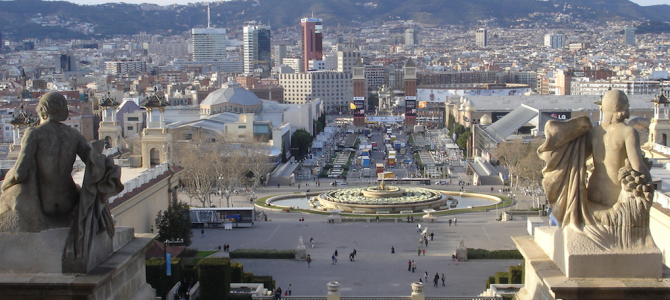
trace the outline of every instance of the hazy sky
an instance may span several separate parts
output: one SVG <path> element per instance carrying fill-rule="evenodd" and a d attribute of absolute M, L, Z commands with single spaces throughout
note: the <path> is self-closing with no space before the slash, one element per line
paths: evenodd
<path fill-rule="evenodd" d="M 113 2 L 138 3 L 155 3 L 161 5 L 176 4 L 186 4 L 190 2 L 200 2 L 202 1 L 186 0 L 66 0 L 73 3 L 84 4 L 97 4 Z M 670 4 L 670 0 L 631 0 L 634 2 L 644 6 L 648 5 L 663 4 Z"/>

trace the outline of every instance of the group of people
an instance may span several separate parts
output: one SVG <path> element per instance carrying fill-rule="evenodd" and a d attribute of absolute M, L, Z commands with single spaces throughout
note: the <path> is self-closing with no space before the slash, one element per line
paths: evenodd
<path fill-rule="evenodd" d="M 280 300 L 282 296 L 282 291 L 281 287 L 277 287 L 273 292 L 272 294 L 273 296 L 273 300 Z M 290 283 L 287 289 L 284 293 L 283 295 L 286 296 L 291 296 L 292 294 L 292 286 Z"/>
<path fill-rule="evenodd" d="M 224 252 L 229 252 L 230 247 L 229 244 L 224 244 L 223 246 L 219 246 L 219 250 L 223 249 Z"/>

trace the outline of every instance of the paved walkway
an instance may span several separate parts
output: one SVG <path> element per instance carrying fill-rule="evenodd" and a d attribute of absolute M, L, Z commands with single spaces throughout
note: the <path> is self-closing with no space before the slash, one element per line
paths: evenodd
<path fill-rule="evenodd" d="M 509 222 L 495 222 L 495 211 L 468 213 L 439 217 L 439 223 L 421 224 L 436 235 L 434 241 L 429 241 L 425 256 L 417 256 L 416 252 L 420 237 L 416 230 L 416 224 L 383 222 L 379 223 L 366 223 L 362 222 L 335 224 L 328 224 L 325 215 L 316 215 L 296 212 L 286 213 L 263 209 L 272 221 L 259 221 L 251 228 L 241 228 L 227 231 L 220 228 L 205 228 L 205 238 L 200 237 L 200 230 L 195 230 L 191 247 L 203 250 L 212 250 L 226 243 L 230 244 L 232 251 L 239 248 L 268 249 L 295 249 L 301 235 L 313 260 L 312 266 L 308 269 L 306 261 L 280 260 L 243 259 L 234 260 L 244 263 L 244 271 L 259 275 L 272 275 L 280 287 L 285 290 L 288 284 L 292 284 L 294 296 L 324 296 L 327 292 L 326 284 L 330 281 L 340 281 L 342 296 L 410 296 L 412 283 L 423 277 L 424 272 L 428 272 L 430 282 L 425 290 L 426 296 L 476 296 L 485 290 L 485 281 L 497 271 L 506 271 L 509 266 L 521 264 L 521 260 L 473 260 L 456 264 L 450 259 L 462 236 L 468 248 L 482 248 L 491 250 L 515 248 L 510 236 L 527 234 L 525 218 L 521 217 Z M 264 188 L 257 191 L 258 197 L 298 191 L 296 187 Z M 433 288 L 432 279 L 436 272 L 447 276 L 447 287 Z M 236 196 L 234 206 L 249 206 L 246 196 Z M 415 260 L 417 265 L 416 273 L 407 271 L 408 260 Z M 467 190 L 484 191 L 490 192 L 490 186 L 480 187 L 467 186 Z M 331 256 L 337 249 L 340 259 L 334 266 L 331 262 Z M 356 262 L 350 262 L 348 258 L 353 249 L 357 250 Z M 459 186 L 432 186 L 437 189 L 457 190 Z M 526 206 L 529 200 L 517 195 L 519 204 Z M 309 248 L 309 237 L 315 238 L 316 248 Z M 448 226 L 448 218 L 457 218 L 457 225 Z M 305 217 L 305 222 L 298 222 L 299 217 Z M 311 191 L 317 190 L 310 182 Z M 391 254 L 391 247 L 395 248 L 395 253 Z M 305 191 L 307 187 L 303 185 L 301 191 Z M 322 186 L 319 190 L 328 189 Z"/>

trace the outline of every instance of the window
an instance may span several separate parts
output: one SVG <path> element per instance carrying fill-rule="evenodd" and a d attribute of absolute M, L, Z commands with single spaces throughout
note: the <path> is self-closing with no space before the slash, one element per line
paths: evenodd
<path fill-rule="evenodd" d="M 246 125 L 238 125 L 238 129 L 246 129 Z"/>
<path fill-rule="evenodd" d="M 133 130 L 133 126 L 129 126 L 128 125 L 127 130 L 132 131 Z"/>
<path fill-rule="evenodd" d="M 128 117 L 127 120 L 131 122 L 134 121 L 139 121 L 139 118 L 137 117 Z"/>

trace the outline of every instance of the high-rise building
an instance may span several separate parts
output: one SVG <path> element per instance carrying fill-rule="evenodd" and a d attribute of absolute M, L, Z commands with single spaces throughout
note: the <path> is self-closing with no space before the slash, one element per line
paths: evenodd
<path fill-rule="evenodd" d="M 130 60 L 116 60 L 114 61 L 109 61 L 105 62 L 105 68 L 109 73 L 113 75 L 122 74 L 137 74 L 142 73 L 147 71 L 146 62 L 142 61 Z"/>
<path fill-rule="evenodd" d="M 486 47 L 488 46 L 487 35 L 487 30 L 484 28 L 478 28 L 476 32 L 476 46 L 479 47 Z"/>
<path fill-rule="evenodd" d="M 559 34 L 546 34 L 544 38 L 544 45 L 547 47 L 554 49 L 563 48 L 564 44 L 563 35 Z"/>
<path fill-rule="evenodd" d="M 418 45 L 418 33 L 416 29 L 414 28 L 409 28 L 405 30 L 405 45 Z"/>
<path fill-rule="evenodd" d="M 77 62 L 76 58 L 70 55 L 66 54 L 60 54 L 55 57 L 56 71 L 59 72 L 66 72 L 77 71 Z"/>
<path fill-rule="evenodd" d="M 193 61 L 222 61 L 226 59 L 226 48 L 227 44 L 226 29 L 222 28 L 192 28 L 192 49 L 193 53 L 192 58 Z"/>
<path fill-rule="evenodd" d="M 337 71 L 339 72 L 352 73 L 352 68 L 360 58 L 361 56 L 360 52 L 350 51 L 337 51 Z"/>
<path fill-rule="evenodd" d="M 625 44 L 634 46 L 636 44 L 635 33 L 635 28 L 633 27 L 627 27 L 624 29 L 625 39 Z"/>
<path fill-rule="evenodd" d="M 303 50 L 302 65 L 304 71 L 309 70 L 309 60 L 323 60 L 322 33 L 322 19 L 318 18 L 305 18 L 301 19 L 302 35 L 302 52 Z"/>
<path fill-rule="evenodd" d="M 283 64 L 283 59 L 287 57 L 287 49 L 286 45 L 278 45 L 277 47 L 276 45 L 275 59 L 274 64 L 276 65 L 274 66 Z"/>
<path fill-rule="evenodd" d="M 353 83 L 353 106 L 349 106 L 353 111 L 352 113 L 354 117 L 354 125 L 359 126 L 364 126 L 366 122 L 365 114 L 367 101 L 367 89 L 365 73 L 365 67 L 360 57 L 358 58 L 352 69 L 353 75 L 352 79 Z"/>
<path fill-rule="evenodd" d="M 410 58 L 407 62 L 404 67 L 404 75 L 403 82 L 404 80 L 405 103 L 405 116 L 404 125 L 416 125 L 417 123 L 416 119 L 417 111 L 417 82 L 416 65 L 412 59 Z"/>
<path fill-rule="evenodd" d="M 270 26 L 256 25 L 251 26 L 245 26 L 243 29 L 243 36 L 244 54 L 243 52 L 244 70 L 245 73 L 252 73 L 257 69 L 262 69 L 262 77 L 269 77 L 271 69 L 271 30 Z"/>

